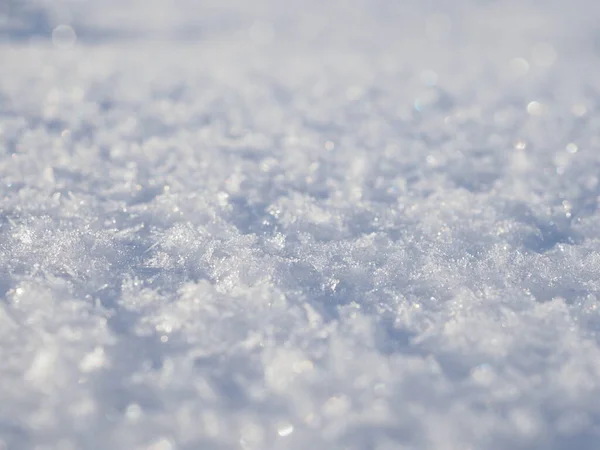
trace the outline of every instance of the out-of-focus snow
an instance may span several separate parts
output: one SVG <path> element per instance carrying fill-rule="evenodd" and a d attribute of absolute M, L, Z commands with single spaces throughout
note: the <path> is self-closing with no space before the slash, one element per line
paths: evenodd
<path fill-rule="evenodd" d="M 407 449 L 597 449 L 600 441 L 600 232 L 599 7 L 594 1 L 366 1 L 248 2 L 95 0 L 54 2 L 4 0 L 0 20 L 0 449 L 244 449 L 394 450 Z"/>

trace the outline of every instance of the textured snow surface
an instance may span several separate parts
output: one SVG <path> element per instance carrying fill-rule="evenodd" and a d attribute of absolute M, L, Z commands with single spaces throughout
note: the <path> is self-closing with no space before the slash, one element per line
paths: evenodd
<path fill-rule="evenodd" d="M 269 449 L 361 450 L 600 449 L 600 118 L 599 2 L 593 1 L 295 1 L 94 0 L 54 2 L 3 0 L 0 24 L 0 449 L 116 450 Z"/>

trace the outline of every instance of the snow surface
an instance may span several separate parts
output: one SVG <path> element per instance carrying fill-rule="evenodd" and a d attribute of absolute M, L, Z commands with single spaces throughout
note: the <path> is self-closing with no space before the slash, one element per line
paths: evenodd
<path fill-rule="evenodd" d="M 0 14 L 0 449 L 136 449 L 157 450 L 208 449 L 423 450 L 600 449 L 600 74 L 600 3 L 592 0 L 320 1 L 67 0 L 60 2 L 2 0 Z"/>

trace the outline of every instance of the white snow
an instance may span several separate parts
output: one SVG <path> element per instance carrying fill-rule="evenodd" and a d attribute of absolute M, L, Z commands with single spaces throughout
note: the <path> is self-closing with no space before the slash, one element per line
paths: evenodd
<path fill-rule="evenodd" d="M 0 11 L 0 449 L 72 450 L 313 449 L 317 450 L 600 449 L 600 119 L 599 3 L 594 1 L 376 0 L 321 1 L 67 0 L 59 2 L 9 0 Z"/>

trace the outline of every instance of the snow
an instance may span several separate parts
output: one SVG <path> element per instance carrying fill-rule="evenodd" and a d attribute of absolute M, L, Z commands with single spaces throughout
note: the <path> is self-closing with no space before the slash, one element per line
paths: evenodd
<path fill-rule="evenodd" d="M 481 1 L 308 0 L 304 2 L 156 0 L 8 1 L 0 16 L 0 448 L 46 450 L 336 449 L 377 450 L 426 449 L 596 449 L 600 440 L 600 153 L 598 24 L 600 4 L 590 1 Z"/>

